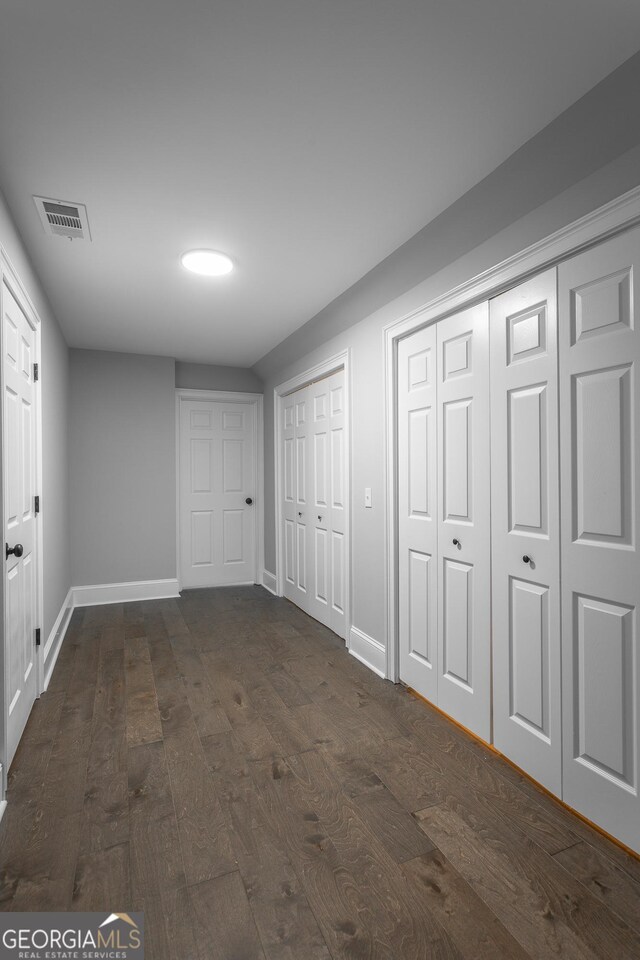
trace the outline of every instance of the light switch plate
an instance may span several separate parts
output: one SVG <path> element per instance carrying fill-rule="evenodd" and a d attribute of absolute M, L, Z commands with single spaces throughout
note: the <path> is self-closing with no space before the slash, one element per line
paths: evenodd
<path fill-rule="evenodd" d="M 365 488 L 364 501 L 365 508 L 372 508 L 372 501 L 371 488 Z"/>

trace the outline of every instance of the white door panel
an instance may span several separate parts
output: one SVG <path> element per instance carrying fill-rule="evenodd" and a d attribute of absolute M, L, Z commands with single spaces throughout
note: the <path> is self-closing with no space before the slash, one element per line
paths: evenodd
<path fill-rule="evenodd" d="M 280 399 L 283 474 L 282 509 L 284 528 L 284 594 L 311 616 L 323 623 L 344 638 L 346 634 L 344 603 L 346 569 L 344 554 L 345 530 L 345 450 L 344 371 L 340 371 Z"/>
<path fill-rule="evenodd" d="M 284 450 L 284 479 L 283 502 L 285 566 L 284 595 L 303 609 L 307 607 L 307 539 L 306 535 L 307 513 L 306 488 L 307 484 L 307 419 L 308 389 L 304 388 L 295 394 L 281 399 L 281 409 Z"/>
<path fill-rule="evenodd" d="M 438 437 L 438 657 L 439 661 L 437 699 L 438 706 L 463 725 L 487 741 L 491 739 L 491 654 L 490 621 L 491 557 L 490 549 L 489 368 L 488 304 L 484 303 L 438 322 L 436 326 Z"/>
<path fill-rule="evenodd" d="M 398 506 L 400 678 L 424 697 L 437 704 L 437 514 L 436 359 L 436 331 L 434 325 L 418 331 L 400 342 L 397 361 L 398 395 Z"/>
<path fill-rule="evenodd" d="M 181 583 L 184 588 L 205 587 L 234 583 L 255 582 L 255 548 L 254 505 L 245 503 L 247 498 L 255 499 L 255 465 L 254 461 L 255 409 L 253 404 L 231 401 L 181 398 L 180 403 L 180 436 L 179 469 L 180 497 L 179 520 Z"/>
<path fill-rule="evenodd" d="M 560 582 L 560 536 L 559 523 L 556 269 L 551 270 L 490 301 L 491 374 L 492 595 L 493 599 L 493 722 L 495 746 L 552 792 L 561 795 Z"/>
<path fill-rule="evenodd" d="M 640 654 L 637 623 L 640 585 L 638 478 L 640 474 L 640 397 L 637 384 L 640 360 L 640 335 L 637 329 L 636 305 L 640 294 L 640 231 L 636 228 L 559 266 L 563 650 L 563 800 L 634 849 L 640 851 L 640 735 L 639 726 Z"/>
<path fill-rule="evenodd" d="M 35 334 L 19 304 L 7 286 L 3 284 L 2 291 L 4 391 L 3 481 L 4 487 L 5 541 L 10 548 L 22 545 L 21 555 L 10 554 L 5 563 L 6 591 L 5 631 L 6 681 L 7 767 L 11 762 L 38 692 L 35 637 L 37 604 L 37 541 L 35 505 L 36 486 L 36 414 L 33 363 L 35 352 Z"/>

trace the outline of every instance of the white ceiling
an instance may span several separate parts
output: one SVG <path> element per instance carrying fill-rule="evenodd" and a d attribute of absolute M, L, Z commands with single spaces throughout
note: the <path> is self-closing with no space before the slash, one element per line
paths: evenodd
<path fill-rule="evenodd" d="M 70 345 L 166 355 L 188 360 L 249 366 L 399 246 L 635 51 L 640 33 L 639 0 L 212 0 L 100 0 L 2 0 L 0 42 L 0 182 Z M 87 204 L 93 240 L 90 244 L 45 236 L 31 197 L 33 193 Z M 219 282 L 187 274 L 178 263 L 182 251 L 201 246 L 224 250 L 238 262 L 235 273 Z"/>

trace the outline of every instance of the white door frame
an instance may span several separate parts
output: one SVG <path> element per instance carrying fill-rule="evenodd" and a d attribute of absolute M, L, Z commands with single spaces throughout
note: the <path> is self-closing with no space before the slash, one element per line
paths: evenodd
<path fill-rule="evenodd" d="M 273 394 L 274 429 L 275 502 L 276 544 L 276 596 L 284 596 L 284 539 L 282 535 L 282 488 L 284 473 L 282 458 L 282 398 L 316 381 L 324 378 L 340 370 L 344 370 L 345 388 L 345 446 L 346 450 L 345 463 L 345 583 L 345 618 L 346 646 L 349 647 L 351 626 L 351 592 L 352 578 L 351 555 L 351 391 L 350 365 L 350 348 L 347 349 L 320 362 L 275 387 Z"/>
<path fill-rule="evenodd" d="M 41 321 L 36 309 L 12 263 L 5 249 L 0 244 L 0 317 L 3 309 L 2 292 L 5 283 L 18 302 L 35 334 L 35 361 L 41 371 Z M 36 620 L 41 632 L 41 643 L 36 652 L 36 688 L 38 697 L 44 690 L 44 652 L 47 639 L 44 635 L 43 615 L 44 611 L 43 594 L 44 585 L 43 574 L 43 523 L 41 512 L 36 525 Z M 1 591 L 2 608 L 5 613 L 1 624 L 3 642 L 0 660 L 2 671 L 0 694 L 2 701 L 2 708 L 0 712 L 2 761 L 2 798 L 6 789 L 7 772 L 5 759 L 7 755 L 7 696 L 6 685 L 7 679 L 5 638 L 7 634 L 6 627 L 6 568 L 3 560 L 3 571 Z M 41 383 L 40 379 L 34 383 L 36 416 L 36 487 L 42 498 L 42 398 Z M 0 432 L 2 439 L 2 463 L 5 459 L 4 442 L 4 363 L 2 359 L 0 366 Z M 4 485 L 0 476 L 2 488 L 2 511 L 3 539 L 6 526 L 6 506 Z M 3 323 L 0 332 L 0 355 L 4 358 Z"/>
<path fill-rule="evenodd" d="M 255 498 L 254 523 L 255 533 L 254 537 L 255 549 L 255 583 L 262 584 L 264 568 L 264 445 L 263 422 L 263 394 L 200 389 L 176 388 L 175 392 L 176 396 L 176 565 L 179 590 L 182 590 L 182 578 L 180 548 L 180 406 L 183 401 L 198 401 L 233 402 L 243 403 L 255 407 L 254 457 L 254 480 Z"/>
<path fill-rule="evenodd" d="M 385 365 L 385 404 L 386 530 L 385 548 L 387 593 L 387 678 L 396 683 L 399 679 L 397 485 L 397 402 L 396 394 L 397 348 L 399 340 L 420 328 L 482 301 L 497 296 L 531 276 L 640 222 L 640 186 L 619 197 L 431 301 L 418 309 L 386 325 L 383 330 Z"/>

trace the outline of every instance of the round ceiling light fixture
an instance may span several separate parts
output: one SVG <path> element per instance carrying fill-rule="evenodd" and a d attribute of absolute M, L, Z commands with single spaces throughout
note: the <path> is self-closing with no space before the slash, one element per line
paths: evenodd
<path fill-rule="evenodd" d="M 212 277 L 218 277 L 223 276 L 229 273 L 233 270 L 234 265 L 230 257 L 223 253 L 218 251 L 203 249 L 197 249 L 186 252 L 182 255 L 181 260 L 182 265 L 188 270 L 197 274 Z"/>

